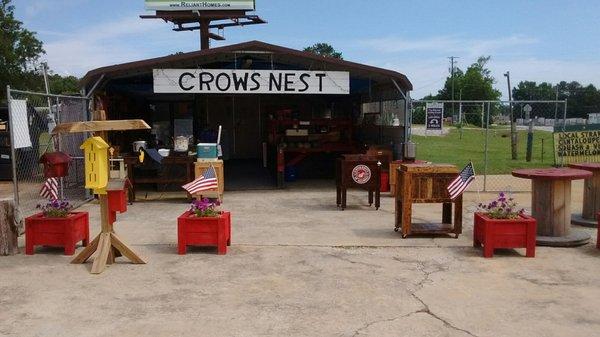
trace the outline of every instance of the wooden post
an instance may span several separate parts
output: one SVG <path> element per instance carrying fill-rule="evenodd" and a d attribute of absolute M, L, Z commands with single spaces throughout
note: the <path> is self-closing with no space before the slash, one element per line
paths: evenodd
<path fill-rule="evenodd" d="M 14 255 L 18 253 L 18 237 L 19 233 L 22 228 L 22 225 L 18 215 L 18 212 L 15 208 L 15 204 L 13 198 L 8 198 L 4 199 L 0 199 L 0 255 L 4 256 L 7 255 Z"/>

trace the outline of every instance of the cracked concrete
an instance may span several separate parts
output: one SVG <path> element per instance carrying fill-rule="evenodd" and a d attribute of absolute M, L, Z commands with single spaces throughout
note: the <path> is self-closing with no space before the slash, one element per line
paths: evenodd
<path fill-rule="evenodd" d="M 278 336 L 490 336 L 600 336 L 600 252 L 591 245 L 565 249 L 538 247 L 535 259 L 523 258 L 524 250 L 499 250 L 493 259 L 483 259 L 481 250 L 472 247 L 472 218 L 467 210 L 488 195 L 466 194 L 464 232 L 458 239 L 443 237 L 402 239 L 393 230 L 393 205 L 391 197 L 384 197 L 379 212 L 366 206 L 366 194 L 353 190 L 349 196 L 350 208 L 343 212 L 336 210 L 334 189 L 329 186 L 308 189 L 301 186 L 285 191 L 231 192 L 226 194 L 225 205 L 233 214 L 233 243 L 227 256 L 217 256 L 213 248 L 191 248 L 185 256 L 176 255 L 176 216 L 187 208 L 185 201 L 137 202 L 118 218 L 115 229 L 137 251 L 148 259 L 148 265 L 132 265 L 121 261 L 97 276 L 88 274 L 90 265 L 71 265 L 60 249 L 39 247 L 34 256 L 0 257 L 0 336 Z M 442 215 L 439 207 L 422 205 L 415 208 L 415 217 L 434 220 Z M 92 232 L 97 233 L 99 225 L 98 207 L 94 204 L 83 207 L 90 212 Z M 529 194 L 520 194 L 516 196 L 525 207 L 529 202 Z M 575 198 L 574 210 L 580 207 L 580 200 Z"/>

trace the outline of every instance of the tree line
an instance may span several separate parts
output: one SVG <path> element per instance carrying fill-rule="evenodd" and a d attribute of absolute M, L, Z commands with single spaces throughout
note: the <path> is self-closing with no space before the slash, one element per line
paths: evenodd
<path fill-rule="evenodd" d="M 562 81 L 556 84 L 545 82 L 538 83 L 534 81 L 520 81 L 512 90 L 512 100 L 517 101 L 531 100 L 535 101 L 540 100 L 548 101 L 553 100 L 567 100 L 567 118 L 587 118 L 589 113 L 600 113 L 600 90 L 591 84 L 583 85 L 576 81 Z M 481 56 L 464 71 L 459 68 L 454 68 L 454 76 L 452 76 L 452 69 L 449 69 L 449 73 L 442 88 L 435 95 L 431 94 L 424 96 L 424 100 L 477 100 L 500 100 L 501 92 L 493 87 L 497 80 L 491 75 L 491 71 L 487 67 L 487 63 L 491 60 L 490 56 Z M 480 117 L 475 114 L 469 116 L 469 110 L 479 109 L 475 107 L 464 107 L 463 112 L 467 113 L 467 123 L 480 124 Z M 415 111 L 413 118 L 415 123 L 424 123 L 424 110 L 420 109 Z M 553 111 L 548 105 L 536 110 L 546 112 L 543 117 L 553 117 Z M 498 108 L 491 113 L 499 114 Z M 519 112 L 515 111 L 515 118 L 519 116 Z M 452 91 L 454 81 L 454 97 Z"/>
<path fill-rule="evenodd" d="M 16 19 L 14 15 L 14 5 L 11 4 L 11 0 L 0 0 L 0 104 L 6 104 L 6 86 L 11 84 L 11 88 L 23 90 L 46 92 L 41 67 L 40 59 L 45 52 L 43 48 L 43 43 L 36 37 L 36 33 L 25 28 L 22 22 Z M 49 87 L 50 92 L 56 94 L 69 94 L 78 93 L 78 78 L 74 76 L 61 76 L 50 71 L 48 75 Z"/>

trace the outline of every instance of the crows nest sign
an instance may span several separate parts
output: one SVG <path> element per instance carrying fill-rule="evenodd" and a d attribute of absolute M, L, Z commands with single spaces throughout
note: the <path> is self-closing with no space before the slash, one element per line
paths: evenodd
<path fill-rule="evenodd" d="M 291 70 L 243 70 L 221 69 L 153 69 L 154 93 L 226 93 L 249 94 L 350 94 L 349 73 L 337 71 L 313 71 Z"/>

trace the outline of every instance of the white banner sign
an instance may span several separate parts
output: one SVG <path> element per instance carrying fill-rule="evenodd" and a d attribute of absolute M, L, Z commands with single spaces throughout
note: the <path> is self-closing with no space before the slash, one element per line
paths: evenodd
<path fill-rule="evenodd" d="M 10 127 L 14 138 L 13 141 L 13 145 L 15 149 L 23 148 L 32 147 L 32 143 L 30 138 L 27 108 L 27 101 L 23 100 L 11 99 L 10 102 L 10 119 L 11 123 Z"/>
<path fill-rule="evenodd" d="M 255 10 L 255 5 L 254 0 L 204 0 L 190 1 L 158 0 L 146 0 L 145 3 L 146 10 L 178 11 L 188 10 Z"/>
<path fill-rule="evenodd" d="M 153 69 L 154 93 L 226 93 L 249 94 L 349 94 L 349 73 L 336 71 L 268 70 L 243 70 L 221 69 Z"/>

